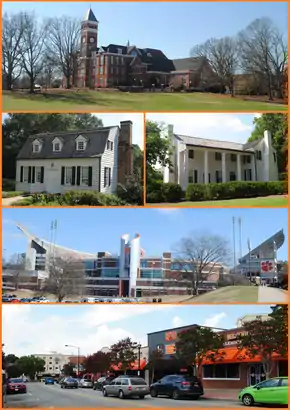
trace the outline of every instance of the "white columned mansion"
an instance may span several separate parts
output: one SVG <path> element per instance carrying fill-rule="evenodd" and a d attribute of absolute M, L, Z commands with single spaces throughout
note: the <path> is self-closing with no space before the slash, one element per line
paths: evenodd
<path fill-rule="evenodd" d="M 166 131 L 173 147 L 172 162 L 174 168 L 170 171 L 167 166 L 164 170 L 164 183 L 171 182 L 178 183 L 185 191 L 189 183 L 195 183 L 202 184 L 235 181 L 278 181 L 277 151 L 273 148 L 271 135 L 269 131 L 265 131 L 263 136 L 259 139 L 245 144 L 225 141 L 220 141 L 175 134 L 173 129 L 173 125 L 168 125 Z"/>

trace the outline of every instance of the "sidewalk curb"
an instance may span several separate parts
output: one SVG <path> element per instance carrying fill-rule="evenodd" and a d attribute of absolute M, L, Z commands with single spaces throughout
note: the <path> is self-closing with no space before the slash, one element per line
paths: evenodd
<path fill-rule="evenodd" d="M 207 397 L 200 397 L 200 399 L 210 401 L 214 401 L 212 400 L 219 401 L 225 401 L 238 403 L 239 401 L 236 399 L 227 398 L 223 398 Z"/>

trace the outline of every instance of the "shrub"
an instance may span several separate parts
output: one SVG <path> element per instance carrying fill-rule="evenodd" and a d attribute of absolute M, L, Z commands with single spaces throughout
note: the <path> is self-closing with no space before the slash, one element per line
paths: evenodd
<path fill-rule="evenodd" d="M 182 200 L 183 196 L 183 192 L 181 186 L 175 183 L 163 183 L 163 192 L 166 199 L 166 202 L 179 202 Z"/>
<path fill-rule="evenodd" d="M 32 202 L 32 197 L 28 198 L 27 198 L 17 201 L 16 200 L 13 204 L 12 202 L 12 206 L 30 206 L 34 205 L 33 200 Z"/>
<path fill-rule="evenodd" d="M 20 191 L 16 191 L 4 192 L 3 190 L 2 194 L 2 198 L 10 198 L 23 195 L 24 193 Z"/>
<path fill-rule="evenodd" d="M 191 201 L 220 200 L 260 197 L 274 195 L 282 195 L 287 193 L 288 185 L 283 181 L 258 182 L 244 181 L 234 181 L 232 182 L 204 184 L 189 184 L 186 193 L 186 200 Z"/>
<path fill-rule="evenodd" d="M 2 180 L 2 191 L 15 191 L 15 181 L 13 180 L 8 179 L 4 178 Z"/>
<path fill-rule="evenodd" d="M 142 205 L 144 204 L 143 191 L 143 182 L 141 178 L 137 175 L 133 175 L 133 176 L 127 179 L 126 184 L 118 184 L 116 193 L 119 198 L 124 201 L 128 203 L 138 205 Z"/>
<path fill-rule="evenodd" d="M 35 205 L 49 206 L 56 204 L 62 206 L 123 206 L 128 204 L 116 196 L 109 194 L 105 194 L 94 191 L 69 191 L 64 194 L 48 194 L 44 193 L 32 195 L 32 203 Z"/>
<path fill-rule="evenodd" d="M 155 181 L 147 186 L 147 190 L 146 199 L 148 203 L 175 202 L 180 202 L 182 199 L 184 194 L 181 187 L 177 184 L 173 183 L 164 183 L 161 181 Z"/>

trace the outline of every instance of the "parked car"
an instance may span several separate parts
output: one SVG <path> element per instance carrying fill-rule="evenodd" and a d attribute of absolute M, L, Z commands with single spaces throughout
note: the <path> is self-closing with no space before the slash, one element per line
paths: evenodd
<path fill-rule="evenodd" d="M 62 379 L 59 384 L 60 384 L 61 388 L 78 388 L 78 382 L 75 378 L 69 377 L 65 377 L 67 378 Z"/>
<path fill-rule="evenodd" d="M 264 381 L 252 386 L 247 387 L 240 391 L 239 396 L 239 401 L 243 403 L 246 406 L 252 406 L 257 403 L 258 404 L 265 404 L 288 405 L 288 377 L 276 377 Z"/>
<path fill-rule="evenodd" d="M 78 382 L 79 387 L 86 388 L 93 388 L 93 383 L 91 379 L 84 378 L 82 379 Z"/>
<path fill-rule="evenodd" d="M 203 387 L 200 379 L 194 376 L 180 375 L 169 375 L 164 377 L 160 380 L 150 386 L 150 393 L 152 397 L 167 396 L 176 400 L 180 398 L 190 397 L 193 399 L 199 399 L 204 393 Z"/>
<path fill-rule="evenodd" d="M 45 385 L 51 384 L 49 385 L 54 385 L 55 381 L 53 377 L 46 377 L 45 380 Z"/>
<path fill-rule="evenodd" d="M 111 376 L 113 377 L 101 377 L 97 380 L 94 382 L 93 387 L 94 390 L 102 390 L 104 385 L 110 384 L 115 378 L 115 376 Z"/>
<path fill-rule="evenodd" d="M 143 378 L 139 377 L 131 376 L 126 377 L 119 377 L 112 380 L 110 384 L 103 386 L 103 396 L 115 396 L 121 399 L 129 397 L 139 397 L 140 399 L 144 399 L 144 397 L 150 393 L 149 386 Z"/>
<path fill-rule="evenodd" d="M 8 378 L 7 388 L 6 390 L 7 394 L 8 394 L 27 393 L 27 387 L 25 383 L 22 378 L 10 378 L 9 380 Z"/>

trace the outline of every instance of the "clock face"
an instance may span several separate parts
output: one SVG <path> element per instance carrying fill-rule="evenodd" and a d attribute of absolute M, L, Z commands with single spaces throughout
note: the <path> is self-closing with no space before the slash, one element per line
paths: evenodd
<path fill-rule="evenodd" d="M 90 37 L 90 43 L 94 43 L 95 40 L 94 37 Z"/>

